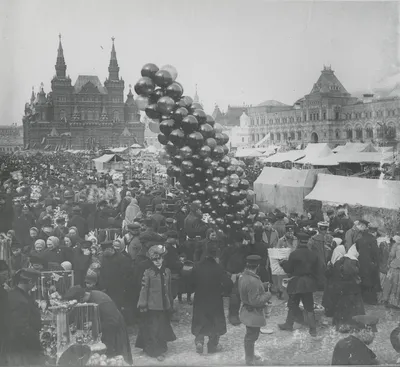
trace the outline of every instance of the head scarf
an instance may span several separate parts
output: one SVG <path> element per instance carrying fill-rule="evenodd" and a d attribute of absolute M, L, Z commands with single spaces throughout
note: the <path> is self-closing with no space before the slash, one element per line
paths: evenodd
<path fill-rule="evenodd" d="M 59 246 L 59 240 L 58 238 L 54 236 L 51 236 L 47 239 L 49 240 L 53 243 L 53 247 L 56 248 Z"/>
<path fill-rule="evenodd" d="M 339 260 L 346 254 L 346 250 L 344 245 L 338 245 L 334 250 L 332 254 L 331 261 L 332 265 L 333 265 Z"/>
<path fill-rule="evenodd" d="M 359 254 L 357 248 L 356 249 L 356 244 L 353 244 L 349 249 L 347 253 L 344 256 L 352 260 L 356 260 L 358 261 Z"/>

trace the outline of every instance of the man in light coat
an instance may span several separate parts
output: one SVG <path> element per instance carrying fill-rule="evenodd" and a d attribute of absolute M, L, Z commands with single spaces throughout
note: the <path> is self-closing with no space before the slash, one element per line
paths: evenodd
<path fill-rule="evenodd" d="M 260 333 L 260 328 L 266 326 L 266 322 L 264 314 L 264 308 L 271 297 L 271 293 L 265 291 L 267 284 L 263 284 L 260 279 L 256 274 L 261 261 L 261 257 L 257 255 L 251 255 L 246 258 L 246 268 L 239 278 L 238 283 L 239 292 L 242 305 L 239 314 L 240 321 L 246 326 L 246 334 L 244 340 L 244 342 L 246 365 L 252 366 L 261 364 L 262 362 L 260 357 L 255 355 L 254 348 Z"/>

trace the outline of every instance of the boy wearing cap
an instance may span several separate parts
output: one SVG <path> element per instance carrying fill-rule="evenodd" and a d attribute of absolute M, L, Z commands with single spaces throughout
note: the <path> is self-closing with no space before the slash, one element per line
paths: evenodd
<path fill-rule="evenodd" d="M 251 366 L 261 364 L 262 362 L 260 357 L 255 355 L 255 343 L 258 339 L 260 332 L 260 328 L 266 326 L 266 322 L 264 314 L 264 308 L 271 297 L 271 293 L 265 291 L 265 287 L 256 273 L 261 262 L 261 257 L 257 255 L 251 255 L 246 257 L 246 267 L 244 271 L 240 276 L 238 282 L 238 289 L 242 305 L 239 314 L 240 321 L 246 326 L 246 333 L 244 339 L 244 344 L 246 365 Z"/>
<path fill-rule="evenodd" d="M 351 331 L 351 335 L 343 339 L 339 340 L 334 349 L 331 365 L 378 365 L 377 357 L 374 352 L 370 349 L 368 347 L 373 341 L 375 337 L 375 333 L 377 332 L 376 326 L 379 320 L 377 317 L 370 315 L 362 315 L 358 316 L 354 316 L 353 319 L 355 323 Z"/>
<path fill-rule="evenodd" d="M 41 365 L 45 364 L 39 333 L 41 329 L 41 320 L 40 311 L 35 302 L 29 293 L 35 285 L 41 273 L 33 269 L 21 269 L 15 276 L 15 280 L 16 286 L 8 293 L 9 313 L 8 355 L 8 366 L 15 366 Z"/>

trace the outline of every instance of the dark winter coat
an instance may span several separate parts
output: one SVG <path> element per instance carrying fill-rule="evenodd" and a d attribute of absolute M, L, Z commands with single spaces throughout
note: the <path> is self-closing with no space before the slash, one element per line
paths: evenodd
<path fill-rule="evenodd" d="M 235 245 L 231 245 L 226 247 L 223 251 L 221 255 L 221 264 L 226 271 L 232 274 L 236 274 L 241 273 L 244 269 L 246 262 L 246 258 L 249 254 L 249 246 Z"/>
<path fill-rule="evenodd" d="M 191 330 L 193 335 L 203 335 L 207 336 L 222 335 L 226 334 L 226 324 L 224 312 L 223 298 L 223 294 L 229 294 L 233 288 L 233 284 L 229 276 L 217 262 L 212 258 L 208 257 L 194 266 L 191 276 L 191 281 L 195 294 L 193 304 L 193 313 Z"/>
<path fill-rule="evenodd" d="M 207 228 L 206 224 L 202 222 L 201 218 L 192 213 L 188 213 L 190 214 L 185 218 L 184 224 L 184 228 L 186 235 L 190 238 L 194 238 L 198 236 L 203 237 L 204 239 Z"/>
<path fill-rule="evenodd" d="M 6 366 L 7 351 L 7 347 L 8 325 L 9 313 L 8 296 L 8 292 L 4 288 L 0 283 L 0 331 L 1 329 L 0 336 L 0 366 Z"/>
<path fill-rule="evenodd" d="M 379 250 L 376 238 L 371 234 L 367 232 L 363 232 L 361 238 L 357 240 L 359 256 L 358 260 L 360 265 L 360 271 L 361 285 L 369 288 L 370 287 L 376 292 L 382 291 L 381 290 L 379 272 Z"/>
<path fill-rule="evenodd" d="M 40 312 L 32 297 L 20 288 L 16 287 L 8 293 L 9 315 L 8 322 L 9 331 L 8 348 L 9 365 L 17 366 L 32 365 L 44 365 L 43 354 L 39 334 L 41 327 L 41 319 Z"/>
<path fill-rule="evenodd" d="M 73 260 L 72 262 L 74 273 L 74 284 L 77 285 L 81 285 L 83 288 L 85 285 L 85 279 L 87 271 L 88 270 L 91 263 L 91 254 L 87 255 L 83 254 L 83 250 L 79 247 L 76 247 L 72 249 L 73 256 Z"/>
<path fill-rule="evenodd" d="M 60 264 L 65 261 L 69 261 L 69 262 L 73 263 L 73 260 L 72 249 L 67 247 L 61 246 L 59 246 L 59 247 L 44 251 L 42 257 L 43 258 L 48 262 Z"/>
<path fill-rule="evenodd" d="M 153 265 L 150 259 L 143 255 L 138 255 L 134 263 L 133 270 L 132 294 L 131 299 L 132 301 L 131 306 L 133 307 L 135 316 L 139 317 L 140 315 L 138 312 L 137 304 L 139 299 L 140 291 L 141 291 L 143 275 L 146 269 Z"/>
<path fill-rule="evenodd" d="M 70 227 L 74 226 L 77 228 L 79 237 L 84 238 L 84 237 L 88 232 L 88 226 L 87 221 L 79 214 L 75 214 L 77 215 L 73 215 L 71 219 L 68 223 L 68 227 Z"/>
<path fill-rule="evenodd" d="M 366 346 L 361 340 L 354 336 L 351 335 L 343 339 L 339 340 L 334 349 L 332 359 L 332 365 L 378 365 L 375 353 Z"/>
<path fill-rule="evenodd" d="M 300 244 L 289 256 L 288 260 L 282 262 L 281 265 L 284 271 L 291 276 L 291 278 L 288 283 L 287 289 L 287 293 L 290 294 L 311 293 L 317 291 L 318 263 L 318 256 L 310 250 L 307 246 Z"/>
<path fill-rule="evenodd" d="M 129 285 L 128 281 L 131 277 L 131 260 L 120 253 L 115 253 L 111 256 L 107 254 L 103 256 L 103 260 L 99 278 L 99 288 L 105 291 L 116 304 L 119 309 L 125 305 L 126 297 L 126 292 Z"/>

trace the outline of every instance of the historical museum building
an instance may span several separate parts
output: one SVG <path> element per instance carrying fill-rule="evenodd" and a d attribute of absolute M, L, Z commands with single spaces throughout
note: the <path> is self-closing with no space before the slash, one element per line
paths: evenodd
<path fill-rule="evenodd" d="M 23 125 L 11 124 L 13 125 L 0 125 L 0 153 L 9 153 L 23 149 Z"/>
<path fill-rule="evenodd" d="M 398 140 L 400 109 L 400 88 L 396 87 L 384 95 L 364 94 L 362 98 L 353 97 L 344 87 L 335 75 L 331 67 L 324 66 L 320 76 L 309 94 L 300 99 L 292 106 L 275 101 L 269 101 L 258 106 L 249 107 L 242 111 L 249 118 L 241 118 L 240 128 L 243 130 L 238 144 L 244 146 L 254 146 L 269 134 L 268 144 L 295 146 L 308 143 L 325 142 L 331 145 L 343 144 L 348 141 L 367 142 L 390 144 Z"/>
<path fill-rule="evenodd" d="M 45 94 L 42 83 L 40 90 L 36 96 L 33 90 L 30 102 L 25 105 L 25 115 L 23 120 L 24 142 L 25 149 L 43 149 L 47 150 L 76 149 L 85 150 L 101 148 L 129 146 L 135 143 L 142 144 L 144 139 L 144 125 L 140 121 L 140 115 L 135 103 L 131 88 L 124 102 L 124 81 L 119 74 L 119 68 L 113 38 L 108 77 L 103 85 L 97 76 L 89 75 L 79 75 L 73 86 L 70 78 L 66 73 L 67 66 L 65 62 L 62 44 L 60 36 L 57 58 L 55 67 L 56 73 L 51 82 L 51 92 Z"/>

